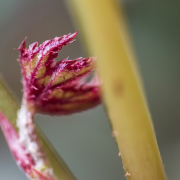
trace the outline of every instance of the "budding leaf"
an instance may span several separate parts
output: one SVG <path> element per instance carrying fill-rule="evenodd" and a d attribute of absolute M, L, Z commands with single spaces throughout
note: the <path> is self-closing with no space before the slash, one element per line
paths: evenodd
<path fill-rule="evenodd" d="M 41 113 L 55 115 L 64 115 L 82 111 L 95 106 L 100 103 L 99 89 L 99 84 L 97 78 L 92 79 L 88 84 L 84 79 L 87 75 L 95 69 L 95 58 L 78 58 L 74 60 L 64 59 L 58 62 L 55 60 L 58 56 L 58 52 L 65 46 L 73 42 L 77 32 L 75 33 L 66 35 L 49 40 L 46 41 L 40 45 L 36 42 L 30 45 L 29 48 L 26 48 L 26 39 L 22 42 L 18 49 L 20 52 L 20 56 L 19 61 L 21 65 L 23 77 L 23 83 L 24 99 L 29 106 L 33 107 L 34 111 Z"/>

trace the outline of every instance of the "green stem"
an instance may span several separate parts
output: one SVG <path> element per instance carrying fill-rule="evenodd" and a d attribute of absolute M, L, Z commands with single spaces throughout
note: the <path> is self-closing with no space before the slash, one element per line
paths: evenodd
<path fill-rule="evenodd" d="M 102 80 L 102 89 L 104 101 L 116 141 L 120 150 L 125 171 L 127 179 L 132 180 L 165 180 L 166 178 L 154 131 L 150 116 L 144 98 L 134 61 L 134 56 L 132 52 L 125 22 L 122 8 L 118 9 L 118 5 L 115 0 L 68 0 L 74 12 L 74 17 L 76 17 L 79 24 L 78 29 L 82 30 L 83 36 L 91 56 L 96 55 L 98 60 L 97 63 L 100 77 Z"/>
<path fill-rule="evenodd" d="M 67 166 L 63 160 L 58 154 L 50 143 L 42 132 L 38 127 L 36 127 L 38 136 L 39 137 L 39 141 L 41 141 L 42 147 L 45 152 L 46 155 L 55 175 L 58 179 L 59 180 L 76 180 L 76 179 Z M 18 132 L 18 129 L 16 125 L 17 116 L 17 112 L 20 107 L 20 106 L 12 95 L 8 90 L 4 84 L 0 80 L 0 109 L 4 116 L 6 116 L 11 123 Z"/>

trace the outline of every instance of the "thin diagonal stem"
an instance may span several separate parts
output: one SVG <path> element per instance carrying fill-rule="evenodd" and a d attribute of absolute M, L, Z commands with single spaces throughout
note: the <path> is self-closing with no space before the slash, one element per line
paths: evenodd
<path fill-rule="evenodd" d="M 53 171 L 58 180 L 76 180 L 76 179 L 67 166 L 63 160 L 58 154 L 47 139 L 38 127 L 36 127 L 38 139 L 41 143 L 43 149 L 47 157 Z M 8 90 L 2 81 L 0 79 L 0 110 L 3 114 L 10 122 L 17 131 L 18 133 L 18 129 L 16 123 L 17 116 L 17 112 L 20 107 L 16 100 Z"/>

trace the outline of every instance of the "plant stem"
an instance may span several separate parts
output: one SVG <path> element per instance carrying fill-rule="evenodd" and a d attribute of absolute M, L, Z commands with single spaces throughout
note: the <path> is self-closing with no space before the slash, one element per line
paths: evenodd
<path fill-rule="evenodd" d="M 96 55 L 98 60 L 97 63 L 100 77 L 102 81 L 102 89 L 104 102 L 110 121 L 114 135 L 121 153 L 123 164 L 127 179 L 132 180 L 165 180 L 166 178 L 154 131 L 150 116 L 146 104 L 136 70 L 134 62 L 134 55 L 133 55 L 126 27 L 122 7 L 119 10 L 115 0 L 69 0 L 71 6 L 74 11 L 74 17 L 76 17 L 79 24 L 78 29 L 82 30 L 83 35 L 90 55 Z"/>
<path fill-rule="evenodd" d="M 19 109 L 17 117 L 17 124 L 19 131 L 19 142 L 32 157 L 35 162 L 35 169 L 41 171 L 41 169 L 44 169 L 48 175 L 49 173 L 52 177 L 53 175 L 51 167 L 48 162 L 48 158 L 46 155 L 42 146 L 42 144 L 39 140 L 35 127 L 34 118 L 34 110 L 33 112 L 32 108 L 28 108 L 25 102 L 23 102 L 20 109 Z"/>
<path fill-rule="evenodd" d="M 47 139 L 38 127 L 36 127 L 37 129 L 38 140 L 40 141 L 43 149 L 47 157 L 53 171 L 58 180 L 76 180 L 76 179 L 67 166 L 62 159 L 55 150 Z M 6 118 L 10 121 L 14 128 L 18 131 L 18 129 L 16 125 L 17 116 L 17 112 L 20 107 L 16 100 L 13 97 L 2 82 L 1 80 L 0 83 L 0 110 Z"/>

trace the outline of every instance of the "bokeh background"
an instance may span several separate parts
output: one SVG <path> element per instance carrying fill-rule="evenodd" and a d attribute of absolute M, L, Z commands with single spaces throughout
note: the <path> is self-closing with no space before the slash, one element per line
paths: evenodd
<path fill-rule="evenodd" d="M 170 0 L 159 1 L 153 0 L 125 0 L 123 1 L 127 15 L 128 24 L 142 77 L 148 102 L 152 116 L 159 146 L 162 156 L 166 172 L 169 179 L 180 180 L 180 77 L 180 1 Z M 111 135 L 111 130 L 103 107 L 101 106 L 86 112 L 65 117 L 36 116 L 36 121 L 73 172 L 78 180 L 121 180 L 125 179 L 121 160 L 118 156 L 118 150 L 115 142 Z M 20 101 L 22 94 L 20 67 L 17 61 L 18 56 L 18 52 L 12 48 L 18 47 L 22 40 L 27 36 L 27 45 L 36 41 L 40 43 L 47 39 L 49 39 L 78 30 L 73 23 L 64 0 L 0 0 L 0 71 L 3 78 L 19 100 Z M 1 131 L 0 132 L 0 179 L 17 180 L 25 180 L 26 178 L 24 174 L 20 172 L 11 155 Z M 62 50 L 59 55 L 59 59 L 69 56 L 72 59 L 85 55 L 81 41 L 77 37 L 77 41 Z"/>

